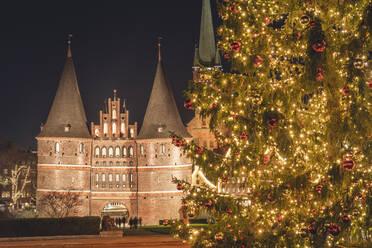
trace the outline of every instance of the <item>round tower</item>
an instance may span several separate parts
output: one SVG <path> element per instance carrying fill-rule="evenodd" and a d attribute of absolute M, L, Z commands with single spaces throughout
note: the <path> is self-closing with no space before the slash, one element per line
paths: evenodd
<path fill-rule="evenodd" d="M 40 216 L 47 216 L 58 215 L 58 210 L 53 210 L 49 207 L 54 204 L 51 199 L 55 201 L 54 205 L 61 204 L 70 210 L 63 215 L 76 216 L 82 216 L 89 215 L 90 203 L 89 205 L 90 187 L 91 153 L 91 146 L 92 140 L 87 127 L 87 121 L 83 104 L 80 94 L 71 53 L 71 41 L 69 38 L 68 43 L 67 56 L 66 61 L 54 100 L 45 125 L 41 127 L 41 131 L 37 138 L 38 171 L 37 186 L 37 210 Z M 49 199 L 47 205 L 45 199 Z"/>
<path fill-rule="evenodd" d="M 176 185 L 172 181 L 173 177 L 191 182 L 192 168 L 192 163 L 185 155 L 181 149 L 173 145 L 170 137 L 170 132 L 174 132 L 179 135 L 187 139 L 191 139 L 190 135 L 187 131 L 181 120 L 170 85 L 166 79 L 161 57 L 160 44 L 159 42 L 159 58 L 152 90 L 141 130 L 137 138 L 137 150 L 138 164 L 137 168 L 138 188 L 138 216 L 142 218 L 144 224 L 159 224 L 159 220 L 180 218 L 179 210 L 181 206 L 182 192 L 176 189 Z"/>

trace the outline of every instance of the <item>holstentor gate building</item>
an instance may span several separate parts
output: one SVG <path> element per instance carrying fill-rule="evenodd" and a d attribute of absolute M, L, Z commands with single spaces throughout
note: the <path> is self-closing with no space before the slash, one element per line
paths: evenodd
<path fill-rule="evenodd" d="M 182 191 L 178 191 L 171 177 L 192 181 L 193 166 L 191 160 L 187 158 L 181 149 L 173 145 L 168 132 L 174 132 L 187 139 L 195 139 L 201 145 L 212 149 L 215 145 L 213 135 L 209 133 L 206 121 L 197 116 L 185 127 L 179 114 L 170 85 L 165 76 L 159 44 L 159 55 L 152 90 L 141 129 L 138 133 L 136 122 L 131 124 L 128 110 L 116 93 L 105 103 L 105 109 L 99 112 L 99 123 L 88 123 L 80 94 L 69 41 L 66 61 L 54 100 L 45 124 L 37 137 L 38 155 L 37 209 L 42 213 L 41 197 L 52 192 L 63 194 L 79 194 L 82 203 L 73 214 L 80 216 L 100 216 L 107 213 L 127 214 L 143 218 L 143 224 L 157 224 L 162 219 L 175 219 L 180 218 L 179 210 L 181 205 Z M 198 82 L 198 64 L 209 67 L 220 67 L 220 61 L 213 30 L 210 0 L 203 0 L 202 19 L 199 46 L 195 51 L 194 80 Z"/>

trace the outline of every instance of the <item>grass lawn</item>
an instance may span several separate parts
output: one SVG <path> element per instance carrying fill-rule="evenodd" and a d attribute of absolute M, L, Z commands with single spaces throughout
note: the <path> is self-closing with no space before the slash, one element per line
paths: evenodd
<path fill-rule="evenodd" d="M 171 228 L 171 226 L 169 225 L 166 226 L 162 225 L 153 225 L 149 226 L 144 226 L 143 229 L 149 231 L 157 233 L 166 234 L 170 234 Z M 206 227 L 209 225 L 207 224 L 190 224 L 190 226 L 195 227 L 200 227 L 198 228 Z"/>

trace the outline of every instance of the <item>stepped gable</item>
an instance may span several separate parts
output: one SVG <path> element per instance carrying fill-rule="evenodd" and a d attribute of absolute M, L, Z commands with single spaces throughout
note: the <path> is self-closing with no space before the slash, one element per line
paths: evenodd
<path fill-rule="evenodd" d="M 63 137 L 86 138 L 90 138 L 85 111 L 81 97 L 75 72 L 71 51 L 71 42 L 69 39 L 68 43 L 67 56 L 63 71 L 53 103 L 48 116 L 46 124 L 42 128 L 42 130 L 38 136 L 39 137 Z"/>
<path fill-rule="evenodd" d="M 177 108 L 171 87 L 166 78 L 161 57 L 160 44 L 159 45 L 159 58 L 152 90 L 141 129 L 139 134 L 136 138 L 141 139 L 169 138 L 171 132 L 175 132 L 176 134 L 185 138 L 191 137 L 183 124 Z"/>

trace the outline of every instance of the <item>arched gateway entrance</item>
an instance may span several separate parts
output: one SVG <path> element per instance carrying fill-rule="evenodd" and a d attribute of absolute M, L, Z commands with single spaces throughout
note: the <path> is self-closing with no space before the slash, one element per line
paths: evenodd
<path fill-rule="evenodd" d="M 125 217 L 126 219 L 128 218 L 129 214 L 128 210 L 124 204 L 116 202 L 111 202 L 113 203 L 108 203 L 103 209 L 101 212 L 101 217 L 105 216 L 109 216 L 109 217 L 114 219 L 116 218 L 120 218 Z"/>

